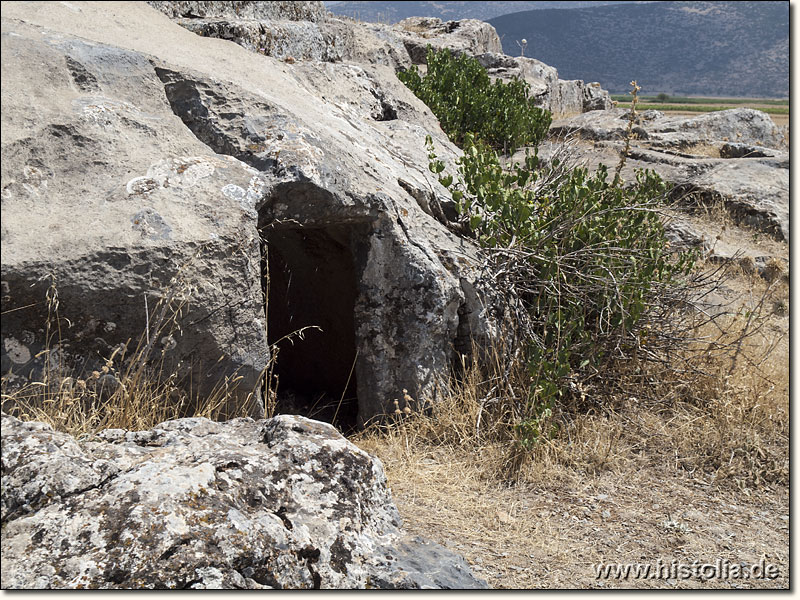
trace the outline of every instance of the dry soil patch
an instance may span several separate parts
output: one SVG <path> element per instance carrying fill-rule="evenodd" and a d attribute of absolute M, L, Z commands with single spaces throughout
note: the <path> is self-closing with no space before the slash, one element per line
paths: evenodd
<path fill-rule="evenodd" d="M 410 472 L 393 468 L 391 461 L 387 461 L 390 485 L 408 531 L 431 538 L 464 555 L 476 573 L 497 588 L 765 589 L 787 589 L 789 585 L 789 489 L 777 486 L 753 492 L 720 489 L 701 479 L 664 475 L 654 470 L 633 470 L 588 476 L 577 474 L 545 487 L 522 485 L 509 488 L 445 476 L 437 481 L 434 493 L 427 478 L 415 479 Z M 624 579 L 598 577 L 596 569 L 599 564 L 692 565 L 696 561 L 703 565 L 726 561 L 730 564 L 774 564 L 780 574 L 774 579 L 751 580 L 736 578 L 703 580 L 696 578 L 664 578 Z M 453 465 L 441 465 L 432 460 L 426 469 L 452 472 Z"/>

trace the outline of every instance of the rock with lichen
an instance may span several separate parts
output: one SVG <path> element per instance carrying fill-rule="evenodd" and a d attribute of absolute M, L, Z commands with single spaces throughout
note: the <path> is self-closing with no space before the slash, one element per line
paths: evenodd
<path fill-rule="evenodd" d="M 25 422 L 2 414 L 2 585 L 3 589 L 123 588 L 152 589 L 481 588 L 487 585 L 472 575 L 464 560 L 439 545 L 405 535 L 380 462 L 345 439 L 331 425 L 293 415 L 258 421 L 242 417 L 222 424 L 197 417 L 165 422 L 147 431 L 106 430 L 80 441 L 37 422 Z"/>

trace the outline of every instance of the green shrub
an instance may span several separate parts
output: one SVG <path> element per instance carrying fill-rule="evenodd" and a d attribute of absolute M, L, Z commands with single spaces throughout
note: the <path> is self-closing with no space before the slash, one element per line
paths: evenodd
<path fill-rule="evenodd" d="M 431 169 L 450 192 L 485 252 L 486 290 L 500 321 L 504 320 L 524 353 L 531 382 L 515 426 L 519 443 L 526 449 L 554 432 L 553 410 L 568 397 L 581 396 L 584 384 L 613 376 L 606 370 L 615 360 L 650 350 L 658 335 L 658 322 L 670 308 L 666 299 L 693 266 L 693 253 L 674 255 L 668 252 L 663 225 L 657 209 L 666 189 L 663 181 L 652 171 L 638 172 L 635 184 L 625 187 L 616 175 L 610 182 L 605 166 L 592 175 L 584 168 L 569 169 L 555 160 L 546 166 L 540 165 L 537 151 L 526 153 L 525 163 L 503 167 L 495 151 L 468 134 L 464 139 L 464 156 L 459 160 L 458 176 L 443 175 L 444 164 L 435 157 L 431 138 L 427 138 Z"/>
<path fill-rule="evenodd" d="M 416 67 L 397 73 L 400 80 L 428 105 L 439 120 L 443 130 L 456 145 L 462 147 L 467 134 L 472 133 L 480 140 L 495 149 L 511 154 L 521 145 L 536 145 L 546 136 L 551 120 L 551 113 L 535 106 L 529 95 L 529 85 L 518 77 L 505 84 L 499 80 L 492 83 L 486 71 L 476 59 L 463 55 L 455 56 L 448 50 L 434 51 L 429 45 L 427 55 L 427 73 L 423 78 Z"/>

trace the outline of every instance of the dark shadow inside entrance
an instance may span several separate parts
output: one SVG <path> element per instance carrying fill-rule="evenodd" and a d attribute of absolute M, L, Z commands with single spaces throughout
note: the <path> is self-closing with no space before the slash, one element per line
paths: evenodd
<path fill-rule="evenodd" d="M 351 228 L 344 226 L 330 226 L 323 228 L 274 228 L 265 230 L 268 271 L 268 338 L 271 345 L 277 343 L 278 350 L 273 373 L 278 378 L 277 413 L 297 414 L 332 423 L 345 433 L 353 431 L 357 424 L 358 406 L 355 362 L 356 354 L 354 311 L 357 291 L 355 270 L 351 245 Z"/>

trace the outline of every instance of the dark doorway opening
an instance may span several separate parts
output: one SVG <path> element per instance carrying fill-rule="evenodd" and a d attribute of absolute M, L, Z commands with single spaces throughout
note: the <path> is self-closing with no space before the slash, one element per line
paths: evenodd
<path fill-rule="evenodd" d="M 330 226 L 310 228 L 278 227 L 265 229 L 268 286 L 267 300 L 268 340 L 278 348 L 273 374 L 277 377 L 277 413 L 297 414 L 332 423 L 347 435 L 357 427 L 358 405 L 355 362 L 357 357 L 355 334 L 354 312 L 357 290 L 350 226 Z"/>

